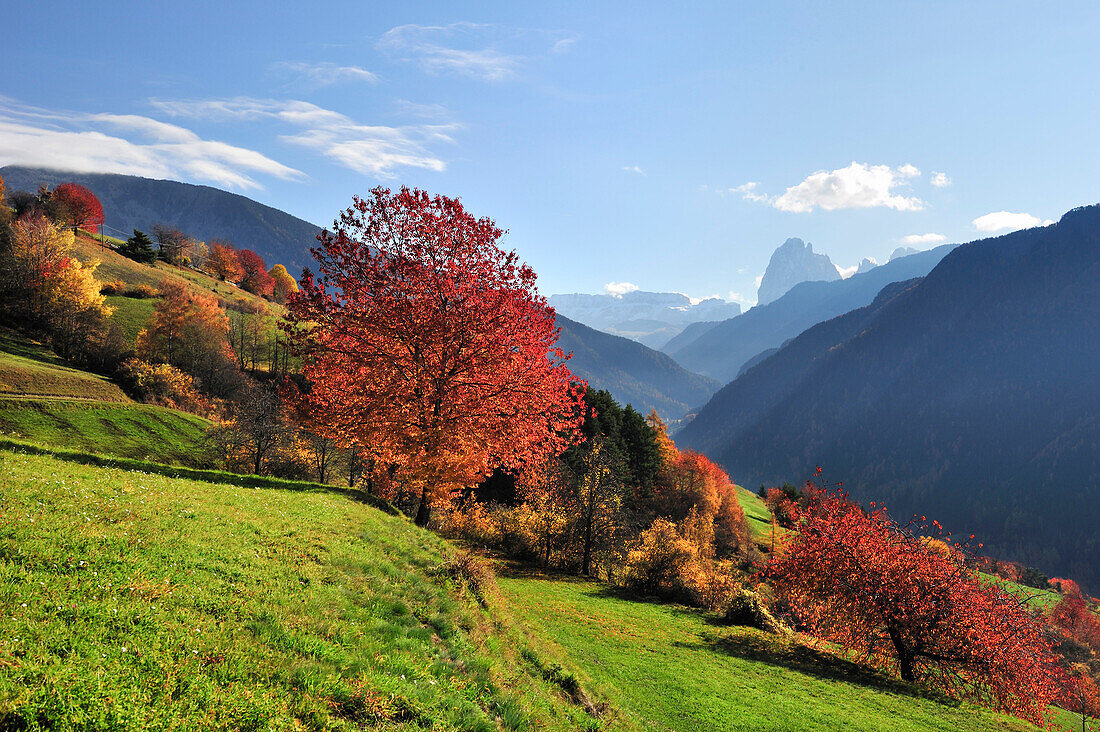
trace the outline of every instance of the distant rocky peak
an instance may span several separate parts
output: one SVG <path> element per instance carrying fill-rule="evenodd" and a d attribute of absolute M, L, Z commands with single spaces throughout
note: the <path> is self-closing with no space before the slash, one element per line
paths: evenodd
<path fill-rule="evenodd" d="M 878 266 L 878 263 L 876 259 L 872 257 L 865 257 L 860 262 L 856 271 L 857 274 L 868 271 Z"/>
<path fill-rule="evenodd" d="M 895 259 L 918 253 L 920 250 L 910 247 L 897 247 L 891 254 L 889 258 L 891 262 Z"/>
<path fill-rule="evenodd" d="M 812 244 L 797 238 L 790 238 L 779 247 L 773 253 L 758 290 L 758 304 L 764 305 L 779 298 L 797 284 L 807 281 L 833 281 L 841 278 L 839 272 L 827 255 L 813 252 Z"/>

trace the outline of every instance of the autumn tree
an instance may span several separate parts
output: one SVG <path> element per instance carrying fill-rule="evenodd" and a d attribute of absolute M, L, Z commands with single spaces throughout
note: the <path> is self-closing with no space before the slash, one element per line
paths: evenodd
<path fill-rule="evenodd" d="M 269 272 L 274 285 L 273 293 L 275 301 L 285 305 L 289 296 L 298 291 L 298 285 L 294 277 L 289 274 L 284 265 L 280 264 L 275 264 Z"/>
<path fill-rule="evenodd" d="M 164 223 L 159 222 L 152 225 L 152 232 L 158 245 L 160 258 L 172 264 L 179 264 L 181 259 L 190 239 L 181 231 Z"/>
<path fill-rule="evenodd" d="M 134 229 L 133 234 L 119 247 L 117 251 L 124 256 L 140 263 L 150 264 L 156 261 L 157 254 L 153 246 L 153 241 L 142 231 Z"/>
<path fill-rule="evenodd" d="M 615 465 L 615 459 L 606 447 L 606 440 L 599 435 L 589 443 L 582 462 L 583 467 L 576 482 L 576 493 L 577 517 L 581 547 L 581 573 L 591 576 L 596 555 L 611 544 L 617 527 L 623 496 L 623 485 Z"/>
<path fill-rule="evenodd" d="M 59 223 L 72 228 L 73 234 L 79 228 L 95 232 L 105 219 L 102 206 L 98 198 L 87 188 L 72 182 L 59 185 L 52 193 L 52 200 L 54 216 Z"/>
<path fill-rule="evenodd" d="M 283 443 L 291 438 L 293 430 L 287 418 L 283 402 L 276 390 L 267 384 L 251 383 L 245 387 L 229 405 L 229 418 L 211 432 L 211 436 L 220 447 L 231 467 L 247 467 L 253 474 L 260 475 L 264 474 L 266 462 Z"/>
<path fill-rule="evenodd" d="M 136 343 L 136 350 L 141 357 L 149 361 L 168 363 L 198 378 L 204 391 L 221 396 L 234 387 L 236 370 L 228 340 L 228 322 L 225 312 L 214 296 L 193 291 L 181 283 L 166 280 L 161 286 L 161 297 L 147 326 L 139 332 Z"/>
<path fill-rule="evenodd" d="M 955 698 L 969 699 L 1040 724 L 1063 681 L 1041 619 L 1030 613 L 1025 602 L 983 582 L 967 567 L 963 550 L 942 551 L 922 537 L 936 529 L 922 521 L 903 528 L 889 518 L 883 508 L 872 505 L 869 512 L 852 503 L 840 489 L 810 485 L 806 508 L 794 508 L 796 532 L 768 569 L 777 594 L 805 627 L 866 661 L 901 676 L 905 680 L 925 683 Z"/>
<path fill-rule="evenodd" d="M 211 274 L 225 282 L 238 283 L 243 275 L 237 251 L 227 241 L 214 239 L 209 242 L 209 253 L 204 264 L 204 269 Z"/>
<path fill-rule="evenodd" d="M 247 291 L 260 296 L 270 298 L 274 292 L 275 282 L 267 271 L 266 264 L 261 256 L 251 249 L 242 249 L 237 252 L 238 259 L 242 273 L 239 285 Z"/>
<path fill-rule="evenodd" d="M 299 292 L 290 298 L 286 331 L 295 341 L 311 389 L 304 398 L 327 434 L 393 468 L 395 477 L 420 496 L 416 522 L 426 525 L 432 506 L 449 499 L 455 491 L 474 484 L 495 467 L 513 468 L 569 445 L 579 420 L 580 388 L 574 385 L 558 342 L 553 311 L 535 290 L 535 272 L 496 244 L 503 233 L 489 218 L 474 219 L 457 200 L 405 188 L 396 193 L 378 187 L 342 214 L 331 233 L 324 231 L 315 252 L 321 279 L 305 271 Z"/>

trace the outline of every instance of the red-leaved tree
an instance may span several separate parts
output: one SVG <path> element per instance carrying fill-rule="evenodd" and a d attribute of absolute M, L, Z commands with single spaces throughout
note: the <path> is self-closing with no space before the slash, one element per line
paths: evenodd
<path fill-rule="evenodd" d="M 919 522 L 903 527 L 890 520 L 882 506 L 866 511 L 848 500 L 841 490 L 809 484 L 807 506 L 793 508 L 795 529 L 788 544 L 768 568 L 778 596 L 787 603 L 797 619 L 815 635 L 836 643 L 871 664 L 909 680 L 935 687 L 955 698 L 970 699 L 1039 724 L 1067 681 L 1057 662 L 1044 621 L 1029 610 L 1026 601 L 980 581 L 966 565 L 966 549 L 926 538 L 939 525 Z"/>
<path fill-rule="evenodd" d="M 75 233 L 79 227 L 94 232 L 104 222 L 105 218 L 101 202 L 88 188 L 72 182 L 59 185 L 52 193 L 51 199 L 54 210 L 59 221 L 72 228 Z"/>
<path fill-rule="evenodd" d="M 254 294 L 269 298 L 273 296 L 275 287 L 275 281 L 268 272 L 266 264 L 261 256 L 252 249 L 243 249 L 236 252 L 241 272 L 240 287 Z"/>
<path fill-rule="evenodd" d="M 489 219 L 470 216 L 458 200 L 403 188 L 397 194 L 380 187 L 345 211 L 335 225 L 335 233 L 324 232 L 314 252 L 321 279 L 306 270 L 297 293 L 289 296 L 286 332 L 292 338 L 311 389 L 303 397 L 318 431 L 371 456 L 408 491 L 420 493 L 417 524 L 427 524 L 431 507 L 476 482 L 495 467 L 513 468 L 569 445 L 580 423 L 581 388 L 575 385 L 557 341 L 554 312 L 536 291 L 534 270 L 496 245 L 503 232 Z"/>

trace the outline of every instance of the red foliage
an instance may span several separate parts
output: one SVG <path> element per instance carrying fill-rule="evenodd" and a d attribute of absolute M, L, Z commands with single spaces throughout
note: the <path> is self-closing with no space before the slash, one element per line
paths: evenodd
<path fill-rule="evenodd" d="M 269 273 L 263 258 L 254 251 L 249 249 L 242 249 L 237 252 L 237 258 L 242 272 L 239 284 L 242 288 L 254 294 L 269 298 L 273 296 L 275 286 L 275 282 Z"/>
<path fill-rule="evenodd" d="M 1050 617 L 1050 622 L 1061 630 L 1070 638 L 1088 646 L 1096 653 L 1100 653 L 1100 618 L 1090 610 L 1086 601 L 1080 594 L 1065 596 L 1054 609 Z"/>
<path fill-rule="evenodd" d="M 968 569 L 962 552 L 942 552 L 920 536 L 929 534 L 928 526 L 899 527 L 880 506 L 868 512 L 848 501 L 846 493 L 810 485 L 807 507 L 794 509 L 797 532 L 768 569 L 779 597 L 786 601 L 799 621 L 818 635 L 841 645 L 866 661 L 913 681 L 921 681 L 956 698 L 968 698 L 1040 724 L 1050 703 L 1059 696 L 1065 677 L 1057 662 L 1043 624 L 1019 599 L 983 583 Z"/>
<path fill-rule="evenodd" d="M 87 188 L 75 183 L 62 183 L 52 193 L 51 200 L 59 219 L 74 229 L 81 228 L 95 232 L 105 219 L 101 203 L 95 195 Z"/>
<path fill-rule="evenodd" d="M 1084 595 L 1078 583 L 1073 580 L 1064 578 L 1051 578 L 1048 583 L 1064 595 L 1069 596 L 1079 596 L 1083 597 Z"/>
<path fill-rule="evenodd" d="M 323 233 L 315 253 L 322 279 L 306 270 L 297 293 L 289 297 L 287 333 L 294 341 L 312 389 L 304 397 L 321 431 L 346 445 L 358 447 L 392 469 L 405 486 L 422 494 L 417 521 L 425 524 L 430 508 L 499 467 L 512 468 L 565 447 L 574 439 L 581 415 L 581 395 L 558 347 L 553 311 L 536 291 L 534 270 L 496 245 L 503 233 L 489 218 L 474 219 L 457 200 L 405 188 L 396 194 L 378 187 L 342 214 L 333 234 Z"/>

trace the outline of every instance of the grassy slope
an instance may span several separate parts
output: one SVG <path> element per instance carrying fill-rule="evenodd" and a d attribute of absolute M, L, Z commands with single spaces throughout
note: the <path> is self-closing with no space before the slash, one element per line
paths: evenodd
<path fill-rule="evenodd" d="M 191 464 L 202 450 L 205 431 L 210 422 L 194 415 L 158 406 L 134 403 L 121 404 L 104 402 L 33 399 L 9 399 L 0 397 L 0 433 L 41 445 L 118 457 L 153 460 L 157 462 Z"/>
<path fill-rule="evenodd" d="M 121 457 L 151 459 L 160 462 L 192 462 L 209 422 L 193 415 L 161 407 L 134 403 L 113 383 L 105 378 L 67 366 L 47 348 L 8 330 L 0 330 L 0 433 L 56 448 L 66 448 Z"/>
<path fill-rule="evenodd" d="M 146 285 L 157 288 L 166 280 L 184 283 L 193 289 L 216 295 L 224 306 L 236 304 L 266 305 L 272 309 L 278 306 L 227 283 L 219 281 L 203 273 L 185 268 L 172 266 L 160 261 L 147 265 L 136 262 L 100 245 L 99 241 L 82 233 L 77 238 L 75 245 L 75 255 L 83 261 L 99 260 L 96 278 L 103 282 L 121 280 L 131 287 Z"/>
<path fill-rule="evenodd" d="M 0 395 L 15 396 L 32 395 L 36 396 L 81 398 L 117 402 L 130 401 L 119 387 L 106 378 L 66 366 L 63 361 L 46 348 L 6 329 L 0 329 Z"/>
<path fill-rule="evenodd" d="M 737 495 L 748 525 L 752 541 L 760 545 L 768 546 L 770 542 L 772 529 L 771 514 L 764 504 L 763 500 L 756 494 L 742 487 L 737 486 Z"/>
<path fill-rule="evenodd" d="M 49 457 L 0 452 L 6 483 L 0 498 L 0 728 L 71 729 L 219 728 L 224 729 L 357 729 L 361 727 L 457 729 L 539 728 L 578 729 L 589 719 L 520 658 L 505 619 L 481 609 L 457 582 L 432 573 L 447 552 L 445 543 L 407 522 L 332 493 L 244 488 L 66 463 Z"/>
<path fill-rule="evenodd" d="M 691 730 L 714 729 L 763 730 L 823 729 L 866 730 L 1026 730 L 1033 726 L 968 705 L 947 704 L 920 695 L 907 685 L 872 674 L 839 659 L 808 651 L 753 629 L 713 626 L 704 613 L 678 605 L 638 602 L 613 596 L 601 584 L 534 575 L 501 579 L 500 584 L 514 611 L 537 642 L 555 651 L 572 666 L 586 670 L 581 680 L 621 710 L 615 728 L 635 730 Z"/>

